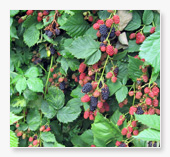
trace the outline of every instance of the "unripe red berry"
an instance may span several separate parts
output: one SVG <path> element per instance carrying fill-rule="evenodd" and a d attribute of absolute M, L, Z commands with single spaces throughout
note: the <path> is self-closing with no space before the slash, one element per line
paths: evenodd
<path fill-rule="evenodd" d="M 90 100 L 90 96 L 89 98 L 88 94 L 85 94 L 81 99 L 82 102 L 89 102 Z"/>
<path fill-rule="evenodd" d="M 91 147 L 97 147 L 95 145 L 91 145 Z"/>
<path fill-rule="evenodd" d="M 41 22 L 43 18 L 39 16 L 37 16 L 37 21 L 40 22 Z"/>
<path fill-rule="evenodd" d="M 34 11 L 32 10 L 27 10 L 26 14 L 28 15 L 32 15 Z"/>
<path fill-rule="evenodd" d="M 84 119 L 87 119 L 89 116 L 89 111 L 88 110 L 84 112 Z"/>
<path fill-rule="evenodd" d="M 131 33 L 129 37 L 130 39 L 134 39 L 136 36 L 136 34 L 135 33 Z"/>
<path fill-rule="evenodd" d="M 120 20 L 119 16 L 118 15 L 114 15 L 113 18 L 113 20 L 115 24 L 119 24 Z"/>
<path fill-rule="evenodd" d="M 116 141 L 115 145 L 118 146 L 123 142 L 117 141 Z"/>
<path fill-rule="evenodd" d="M 18 137 L 22 136 L 23 132 L 22 134 L 22 131 L 19 131 L 17 134 Z"/>
<path fill-rule="evenodd" d="M 124 105 L 122 101 L 120 104 L 119 102 L 119 106 L 121 109 Z"/>
<path fill-rule="evenodd" d="M 52 68 L 51 67 L 50 72 L 53 72 L 54 70 L 54 68 Z"/>
<path fill-rule="evenodd" d="M 49 13 L 49 11 L 45 10 L 43 12 L 44 17 L 45 15 L 46 17 Z"/>
<path fill-rule="evenodd" d="M 49 78 L 49 82 L 53 82 L 53 78 Z"/>
<path fill-rule="evenodd" d="M 95 90 L 93 94 L 94 97 L 99 97 L 100 93 L 98 90 Z"/>
<path fill-rule="evenodd" d="M 33 137 L 29 137 L 29 142 L 32 142 L 33 141 Z"/>
<path fill-rule="evenodd" d="M 153 106 L 156 107 L 157 107 L 159 102 L 157 101 L 159 100 L 155 99 L 153 101 Z"/>
<path fill-rule="evenodd" d="M 134 95 L 134 91 L 130 91 L 128 94 L 130 95 L 128 96 L 133 96 Z"/>
<path fill-rule="evenodd" d="M 112 20 L 114 19 L 107 19 L 106 21 L 106 25 L 108 28 L 112 28 L 111 27 L 114 21 Z"/>
<path fill-rule="evenodd" d="M 138 130 L 134 130 L 133 133 L 133 135 L 138 135 L 139 133 L 139 131 Z"/>
<path fill-rule="evenodd" d="M 53 79 L 57 78 L 58 75 L 56 73 L 54 74 L 53 75 Z"/>
<path fill-rule="evenodd" d="M 151 105 L 152 104 L 152 100 L 150 98 L 146 98 L 145 102 L 146 102 L 147 105 Z"/>
<path fill-rule="evenodd" d="M 155 28 L 157 27 L 152 27 L 150 30 L 150 32 L 151 34 L 155 32 Z"/>
<path fill-rule="evenodd" d="M 113 75 L 113 73 L 112 72 L 108 72 L 106 76 L 107 79 L 108 77 L 108 79 L 112 77 Z"/>
<path fill-rule="evenodd" d="M 44 125 L 40 127 L 40 131 L 44 131 L 45 130 L 45 126 Z"/>
<path fill-rule="evenodd" d="M 150 88 L 149 87 L 145 87 L 144 92 L 144 93 L 148 94 L 150 92 Z"/>
<path fill-rule="evenodd" d="M 63 82 L 64 80 L 63 76 L 62 78 L 61 76 L 58 80 L 58 82 Z"/>
<path fill-rule="evenodd" d="M 128 131 L 131 133 L 133 130 L 133 128 L 129 126 L 128 127 Z"/>
<path fill-rule="evenodd" d="M 89 22 L 93 22 L 93 16 L 89 16 L 88 19 Z"/>
<path fill-rule="evenodd" d="M 97 106 L 100 110 L 103 106 L 103 102 L 98 102 Z"/>
<path fill-rule="evenodd" d="M 89 117 L 90 120 L 94 120 L 94 115 L 92 114 L 90 114 Z"/>
<path fill-rule="evenodd" d="M 104 108 L 107 113 L 110 109 L 110 108 L 109 104 L 105 102 L 104 104 Z"/>
<path fill-rule="evenodd" d="M 113 76 L 111 79 L 111 80 L 114 84 L 117 80 L 117 77 Z"/>
<path fill-rule="evenodd" d="M 153 92 L 149 92 L 149 95 L 152 99 L 154 97 L 154 93 Z"/>
<path fill-rule="evenodd" d="M 100 25 L 98 23 L 94 23 L 93 25 L 93 29 L 98 30 L 99 30 Z"/>
<path fill-rule="evenodd" d="M 96 35 L 97 37 L 101 37 L 100 31 L 97 31 Z"/>
<path fill-rule="evenodd" d="M 16 127 L 17 128 L 20 126 L 17 122 Z"/>
<path fill-rule="evenodd" d="M 132 115 L 134 115 L 134 112 L 138 111 L 137 110 L 137 108 L 133 106 L 131 106 L 129 110 L 129 114 Z"/>
<path fill-rule="evenodd" d="M 137 122 L 136 121 L 132 121 L 131 123 L 132 127 L 136 127 L 137 126 Z"/>
<path fill-rule="evenodd" d="M 119 119 L 117 122 L 118 127 L 119 126 L 123 124 L 123 120 Z"/>
<path fill-rule="evenodd" d="M 123 128 L 121 132 L 122 135 L 126 135 L 128 131 L 127 128 Z"/>
<path fill-rule="evenodd" d="M 97 23 L 102 25 L 103 23 L 104 25 L 104 21 L 102 20 L 98 20 Z"/>
<path fill-rule="evenodd" d="M 128 99 L 125 99 L 123 102 L 124 105 L 127 105 L 128 101 Z"/>
<path fill-rule="evenodd" d="M 52 128 L 48 127 L 44 130 L 47 132 L 51 130 L 51 129 Z"/>
<path fill-rule="evenodd" d="M 128 132 L 126 136 L 128 139 L 132 136 L 130 132 L 129 133 Z"/>
<path fill-rule="evenodd" d="M 35 146 L 38 144 L 38 140 L 34 140 L 33 143 L 34 147 Z"/>
<path fill-rule="evenodd" d="M 121 32 L 118 30 L 115 32 L 116 36 L 119 36 Z"/>

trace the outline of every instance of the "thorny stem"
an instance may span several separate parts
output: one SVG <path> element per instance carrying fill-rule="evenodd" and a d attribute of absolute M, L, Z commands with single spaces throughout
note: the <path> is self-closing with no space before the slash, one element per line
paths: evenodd
<path fill-rule="evenodd" d="M 47 78 L 45 88 L 45 94 L 46 96 L 47 87 L 49 79 L 50 73 L 51 73 L 50 70 L 52 68 L 53 60 L 53 56 L 52 54 L 50 66 Z"/>

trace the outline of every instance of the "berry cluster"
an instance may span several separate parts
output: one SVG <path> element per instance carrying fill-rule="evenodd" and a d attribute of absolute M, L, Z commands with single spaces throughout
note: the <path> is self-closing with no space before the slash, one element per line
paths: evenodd
<path fill-rule="evenodd" d="M 119 107 L 121 108 L 125 105 L 127 105 L 128 101 L 128 99 L 123 100 L 125 101 L 119 103 Z"/>
<path fill-rule="evenodd" d="M 106 78 L 109 79 L 111 78 L 111 80 L 114 84 L 117 80 L 117 75 L 119 71 L 119 68 L 117 67 L 112 67 L 111 70 L 112 71 L 110 71 L 106 74 Z"/>
<path fill-rule="evenodd" d="M 38 12 L 37 21 L 40 22 L 41 22 L 45 15 L 46 17 L 49 13 L 49 10 L 43 10 L 43 12 L 41 11 Z"/>
<path fill-rule="evenodd" d="M 123 142 L 119 141 L 116 141 L 115 145 L 118 147 L 128 147 L 128 145 Z"/>
<path fill-rule="evenodd" d="M 83 12 L 84 18 L 84 19 L 90 21 L 88 22 L 93 22 L 94 19 L 92 13 L 91 15 L 90 11 L 86 12 Z"/>
<path fill-rule="evenodd" d="M 50 38 L 56 37 L 56 36 L 60 35 L 60 31 L 58 23 L 55 21 L 54 21 L 43 30 L 45 30 L 45 34 Z"/>

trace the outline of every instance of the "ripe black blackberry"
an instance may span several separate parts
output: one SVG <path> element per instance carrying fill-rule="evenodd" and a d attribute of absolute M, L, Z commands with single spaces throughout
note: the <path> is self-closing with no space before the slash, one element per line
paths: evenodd
<path fill-rule="evenodd" d="M 97 107 L 98 100 L 99 99 L 93 96 L 91 96 L 90 105 L 90 106 Z"/>
<path fill-rule="evenodd" d="M 101 25 L 100 24 L 99 30 L 101 35 L 107 35 L 108 29 L 105 24 Z"/>
<path fill-rule="evenodd" d="M 143 111 L 141 106 L 137 107 L 136 115 L 137 114 L 139 114 L 140 115 L 144 113 L 144 111 Z"/>
<path fill-rule="evenodd" d="M 92 90 L 92 86 L 91 83 L 87 83 L 83 86 L 82 91 L 83 93 L 87 93 L 91 91 Z"/>
<path fill-rule="evenodd" d="M 102 35 L 100 38 L 100 41 L 103 42 L 107 37 L 107 33 L 106 35 Z"/>
<path fill-rule="evenodd" d="M 91 106 L 90 104 L 90 111 L 94 111 L 97 107 Z"/>
<path fill-rule="evenodd" d="M 64 81 L 60 83 L 59 86 L 60 89 L 63 90 L 65 89 L 65 82 Z"/>
<path fill-rule="evenodd" d="M 100 81 L 99 85 L 99 89 L 100 88 L 103 86 L 102 81 Z"/>
<path fill-rule="evenodd" d="M 117 67 L 116 67 L 113 72 L 114 72 L 114 74 L 116 77 L 119 71 L 119 68 Z"/>
<path fill-rule="evenodd" d="M 115 35 L 115 28 L 113 27 L 111 32 L 109 36 L 109 38 L 113 38 Z M 109 31 L 110 33 L 110 28 Z"/>
<path fill-rule="evenodd" d="M 56 35 L 59 35 L 60 33 L 60 29 L 56 28 L 55 31 Z"/>
<path fill-rule="evenodd" d="M 157 147 L 157 142 L 155 141 L 156 142 L 150 141 L 148 143 L 148 147 Z"/>
<path fill-rule="evenodd" d="M 107 100 L 109 96 L 110 92 L 108 87 L 103 88 L 101 90 L 102 98 L 103 100 Z"/>
<path fill-rule="evenodd" d="M 48 30 L 47 35 L 50 39 L 53 35 L 54 34 L 50 31 L 49 32 Z"/>
<path fill-rule="evenodd" d="M 100 47 L 105 46 L 106 48 L 106 46 L 103 42 L 102 44 L 101 42 Z"/>
<path fill-rule="evenodd" d="M 121 143 L 118 147 L 126 147 L 126 144 L 125 143 Z"/>
<path fill-rule="evenodd" d="M 34 135 L 33 140 L 36 140 L 37 139 L 37 135 Z"/>
<path fill-rule="evenodd" d="M 52 45 L 50 48 L 51 55 L 54 55 L 56 51 Z"/>

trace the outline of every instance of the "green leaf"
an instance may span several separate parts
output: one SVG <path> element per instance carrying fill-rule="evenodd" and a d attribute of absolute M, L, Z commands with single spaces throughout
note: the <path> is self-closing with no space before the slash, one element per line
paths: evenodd
<path fill-rule="evenodd" d="M 146 147 L 147 145 L 146 141 L 144 141 L 140 139 L 133 139 L 133 143 L 135 147 Z"/>
<path fill-rule="evenodd" d="M 48 142 L 56 142 L 56 140 L 54 134 L 53 134 L 50 132 L 41 132 L 40 137 L 43 141 Z"/>
<path fill-rule="evenodd" d="M 26 101 L 23 96 L 19 96 L 15 97 L 15 98 L 11 100 L 11 106 L 16 107 L 25 107 L 26 105 Z"/>
<path fill-rule="evenodd" d="M 155 129 L 160 130 L 160 116 L 156 115 L 157 114 L 153 115 L 139 115 L 135 114 L 135 116 L 136 120 L 137 120 L 143 124 L 147 125 L 150 129 L 151 128 Z"/>
<path fill-rule="evenodd" d="M 154 12 L 154 19 L 153 19 L 155 26 L 160 26 L 160 14 L 158 12 Z"/>
<path fill-rule="evenodd" d="M 125 28 L 126 31 L 133 31 L 137 29 L 141 26 L 141 19 L 139 13 L 136 11 L 131 12 L 133 13 L 133 18 L 132 19 Z"/>
<path fill-rule="evenodd" d="M 148 128 L 150 129 L 146 129 L 141 132 L 136 136 L 133 136 L 134 138 L 139 139 L 146 141 L 160 141 L 160 132 L 156 130 L 152 129 Z"/>
<path fill-rule="evenodd" d="M 21 131 L 26 131 L 28 129 L 28 125 L 26 123 L 22 122 L 19 123 L 19 128 L 17 128 Z"/>
<path fill-rule="evenodd" d="M 93 39 L 97 39 L 97 38 L 96 34 L 98 30 L 93 29 L 93 27 L 90 27 L 85 33 L 84 35 L 88 35 L 92 37 Z"/>
<path fill-rule="evenodd" d="M 54 19 L 55 11 L 50 11 L 49 16 L 48 14 L 49 19 L 47 21 L 47 18 L 43 18 L 44 27 L 45 26 L 46 26 L 50 24 Z"/>
<path fill-rule="evenodd" d="M 84 131 L 82 135 L 79 136 L 77 135 L 72 138 L 71 141 L 73 143 L 74 147 L 90 147 L 93 143 L 93 139 L 94 141 L 93 136 L 92 130 L 87 130 L 85 131 Z"/>
<path fill-rule="evenodd" d="M 148 62 L 154 69 L 154 73 L 158 73 L 160 70 L 160 31 L 156 32 L 152 34 L 147 38 L 146 39 L 142 44 L 140 48 L 140 52 L 139 54 L 140 58 L 144 58 L 146 62 Z"/>
<path fill-rule="evenodd" d="M 153 20 L 154 16 L 152 11 L 150 10 L 144 10 L 143 17 L 142 16 L 143 22 L 146 26 L 147 25 L 151 24 L 151 23 Z"/>
<path fill-rule="evenodd" d="M 139 69 L 139 66 L 144 64 L 143 63 L 141 60 L 140 60 L 131 56 L 129 56 L 128 72 L 129 79 L 130 78 L 134 81 L 136 81 L 137 78 L 140 78 L 143 73 L 141 69 Z"/>
<path fill-rule="evenodd" d="M 129 52 L 133 53 L 134 52 L 138 52 L 140 47 L 140 45 L 138 44 L 136 44 L 136 40 L 129 40 L 129 46 L 127 50 Z"/>
<path fill-rule="evenodd" d="M 39 52 L 40 54 L 40 58 L 47 58 L 47 53 L 46 48 L 42 48 Z"/>
<path fill-rule="evenodd" d="M 73 98 L 68 101 L 66 106 L 69 107 L 73 107 L 71 106 L 78 107 L 83 106 L 83 101 L 82 103 L 80 98 Z"/>
<path fill-rule="evenodd" d="M 43 92 L 43 83 L 41 79 L 37 78 L 30 78 L 27 80 L 27 84 L 29 88 L 29 89 L 35 92 Z"/>
<path fill-rule="evenodd" d="M 63 57 L 62 56 L 61 62 L 61 66 L 65 73 L 67 74 L 67 71 L 69 67 L 68 64 L 67 60 Z"/>
<path fill-rule="evenodd" d="M 89 27 L 89 26 L 88 22 L 84 20 L 83 15 L 80 13 L 78 13 L 74 15 L 68 18 L 68 19 L 60 28 L 66 31 L 68 35 L 69 34 L 71 37 L 75 37 L 82 36 L 86 31 Z"/>
<path fill-rule="evenodd" d="M 114 55 L 114 60 L 119 60 L 125 57 L 127 53 L 127 50 L 122 51 L 124 52 L 119 52 L 118 54 Z"/>
<path fill-rule="evenodd" d="M 11 38 L 15 38 L 18 39 L 16 27 L 15 26 L 11 26 L 10 29 L 10 36 Z"/>
<path fill-rule="evenodd" d="M 36 44 L 36 43 L 39 39 L 40 32 L 39 31 L 36 27 L 35 25 L 31 25 L 28 29 L 26 29 L 23 35 L 24 39 L 24 42 L 30 47 Z"/>
<path fill-rule="evenodd" d="M 106 143 L 113 139 L 122 140 L 122 136 L 120 131 L 118 127 L 111 122 L 105 117 L 103 117 L 103 115 L 99 113 L 97 113 L 97 117 L 96 115 L 93 125 L 92 123 L 92 129 L 95 140 L 96 141 L 101 141 L 103 145 L 106 145 Z M 98 142 L 93 143 L 97 146 L 101 146 L 98 143 Z"/>
<path fill-rule="evenodd" d="M 80 64 L 79 60 L 78 60 L 74 58 L 75 59 L 66 59 L 68 63 L 68 65 L 72 71 L 74 71 L 78 69 Z"/>
<path fill-rule="evenodd" d="M 71 96 L 75 98 L 80 98 L 85 95 L 84 94 L 84 93 L 81 92 L 82 88 L 79 84 L 74 90 L 73 89 L 70 95 Z"/>
<path fill-rule="evenodd" d="M 26 79 L 27 78 L 24 77 L 20 78 L 17 82 L 15 88 L 16 86 L 16 89 L 19 93 L 20 95 L 22 91 L 26 89 L 27 86 Z"/>
<path fill-rule="evenodd" d="M 147 25 L 149 26 L 145 26 L 143 30 L 143 33 L 146 34 L 150 34 L 150 29 L 154 26 L 150 25 Z"/>
<path fill-rule="evenodd" d="M 116 93 L 115 96 L 116 94 L 116 98 L 118 102 L 118 103 L 123 102 L 123 101 L 126 97 L 128 93 L 128 88 L 126 86 L 122 86 Z"/>
<path fill-rule="evenodd" d="M 65 123 L 71 122 L 75 120 L 76 118 L 77 120 L 77 118 L 81 112 L 81 111 L 80 107 L 79 107 L 75 105 L 69 105 L 71 106 L 66 106 L 61 109 L 57 112 L 57 118 L 60 122 Z"/>
<path fill-rule="evenodd" d="M 123 63 L 121 61 L 119 65 L 118 63 L 119 71 L 117 76 L 118 80 L 122 81 L 124 78 L 125 77 L 128 75 L 128 64 L 127 63 Z"/>
<path fill-rule="evenodd" d="M 18 143 L 19 139 L 18 138 L 13 131 L 10 130 L 10 147 L 18 147 L 18 145 L 19 141 Z"/>
<path fill-rule="evenodd" d="M 106 83 L 108 85 L 110 93 L 110 97 L 111 96 L 118 90 L 122 87 L 122 85 L 120 81 L 118 79 L 114 84 L 109 78 Z"/>
<path fill-rule="evenodd" d="M 150 84 L 156 81 L 159 75 L 159 72 L 157 73 L 152 72 L 150 80 Z"/>
<path fill-rule="evenodd" d="M 120 115 L 122 115 L 122 114 L 119 110 L 118 108 L 111 117 L 110 120 L 116 125 L 118 120 L 119 120 Z"/>
<path fill-rule="evenodd" d="M 63 26 L 67 21 L 69 17 L 69 15 L 67 14 L 63 14 L 63 15 L 58 17 L 57 20 L 58 24 L 61 26 Z"/>
<path fill-rule="evenodd" d="M 73 55 L 77 58 L 79 59 L 82 58 L 82 59 L 85 58 L 85 59 L 87 58 L 98 51 L 100 43 L 95 41 L 96 40 L 94 40 L 89 36 L 81 36 L 83 37 L 79 37 L 73 41 L 71 47 L 69 47 L 69 50 L 72 54 Z"/>
<path fill-rule="evenodd" d="M 34 92 L 28 89 L 26 89 L 23 93 L 25 99 L 28 100 L 28 101 L 37 99 L 37 93 Z"/>
<path fill-rule="evenodd" d="M 63 91 L 58 88 L 54 87 L 49 87 L 48 89 L 48 93 L 45 97 L 45 98 L 49 104 L 50 105 L 54 107 L 54 108 L 58 110 L 59 109 L 60 109 L 64 106 L 65 100 L 65 96 L 63 92 Z"/>
<path fill-rule="evenodd" d="M 43 34 L 44 39 L 50 43 L 56 46 L 58 45 L 58 43 L 54 38 L 54 41 L 51 37 L 50 39 L 46 34 Z"/>
<path fill-rule="evenodd" d="M 10 125 L 11 125 L 17 121 L 23 118 L 23 116 L 18 116 L 14 114 L 11 112 L 10 113 Z"/>
<path fill-rule="evenodd" d="M 12 17 L 19 13 L 19 10 L 10 10 L 10 17 Z"/>
<path fill-rule="evenodd" d="M 42 112 L 45 116 L 46 117 L 49 119 L 53 118 L 56 114 L 56 110 L 45 101 L 42 101 L 41 106 L 41 110 Z"/>
<path fill-rule="evenodd" d="M 97 51 L 86 59 L 85 62 L 87 65 L 92 65 L 96 63 L 100 60 L 101 56 L 101 51 L 99 50 Z"/>
<path fill-rule="evenodd" d="M 110 14 L 107 10 L 99 10 L 97 13 L 99 17 L 99 19 L 105 20 L 105 19 L 109 18 Z"/>
<path fill-rule="evenodd" d="M 31 78 L 31 77 L 35 77 L 39 76 L 39 71 L 37 67 L 31 67 L 25 72 L 25 76 Z"/>
<path fill-rule="evenodd" d="M 37 130 L 41 123 L 41 117 L 39 112 L 38 109 L 30 109 L 28 112 L 26 119 L 29 129 L 33 131 Z"/>
<path fill-rule="evenodd" d="M 12 26 L 13 22 L 13 18 L 11 16 L 10 18 L 10 28 Z"/>
<path fill-rule="evenodd" d="M 38 17 L 34 15 L 30 15 L 30 17 L 29 15 L 23 23 L 22 26 L 26 28 L 28 28 L 32 26 L 33 24 L 34 26 L 38 24 L 37 18 Z M 36 28 L 38 29 L 37 26 Z"/>

